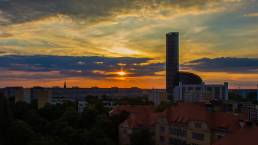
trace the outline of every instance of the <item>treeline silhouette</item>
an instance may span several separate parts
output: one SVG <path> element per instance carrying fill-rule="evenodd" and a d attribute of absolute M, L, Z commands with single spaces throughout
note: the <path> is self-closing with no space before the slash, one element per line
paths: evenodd
<path fill-rule="evenodd" d="M 82 113 L 78 113 L 77 108 L 77 104 L 72 102 L 67 102 L 63 104 L 52 105 L 48 104 L 44 107 L 38 110 L 35 103 L 29 104 L 22 102 L 14 103 L 0 94 L 0 144 L 3 145 L 118 145 L 118 125 L 127 118 L 128 114 L 126 112 L 113 116 L 108 115 L 110 110 L 104 107 L 101 101 L 94 97 L 89 97 L 88 105 Z"/>

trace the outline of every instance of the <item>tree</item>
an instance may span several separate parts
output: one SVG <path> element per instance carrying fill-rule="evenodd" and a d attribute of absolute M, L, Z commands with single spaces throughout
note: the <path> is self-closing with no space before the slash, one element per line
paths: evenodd
<path fill-rule="evenodd" d="M 69 112 L 65 112 L 59 120 L 65 122 L 67 122 L 68 125 L 74 127 L 74 128 L 78 128 L 80 127 L 80 123 L 81 117 L 79 113 L 75 111 L 67 111 Z"/>
<path fill-rule="evenodd" d="M 18 119 L 22 119 L 22 118 L 26 112 L 27 113 L 29 111 L 33 110 L 32 109 L 30 105 L 31 104 L 29 104 L 25 102 L 19 101 L 21 102 L 18 102 L 14 105 L 13 110 L 14 116 Z"/>
<path fill-rule="evenodd" d="M 154 145 L 154 142 L 152 138 L 152 134 L 149 129 L 145 128 L 141 128 L 139 129 L 134 129 L 132 134 L 131 137 L 131 145 Z"/>
<path fill-rule="evenodd" d="M 31 138 L 33 138 L 35 135 L 36 134 L 29 125 L 25 122 L 21 120 L 15 120 L 15 121 L 11 123 L 9 127 L 7 129 L 7 136 L 6 134 L 7 144 L 10 145 L 27 145 L 27 144 Z"/>
<path fill-rule="evenodd" d="M 11 108 L 10 108 L 8 100 L 1 94 L 0 95 L 0 119 L 1 117 L 0 122 L 0 144 L 4 144 L 3 142 L 6 134 L 6 130 L 8 126 L 12 119 L 12 115 Z"/>
<path fill-rule="evenodd" d="M 114 141 L 110 138 L 105 133 L 102 129 L 103 128 L 98 127 L 94 127 L 90 130 L 84 130 L 80 137 L 81 137 L 81 144 L 86 145 L 115 145 Z"/>

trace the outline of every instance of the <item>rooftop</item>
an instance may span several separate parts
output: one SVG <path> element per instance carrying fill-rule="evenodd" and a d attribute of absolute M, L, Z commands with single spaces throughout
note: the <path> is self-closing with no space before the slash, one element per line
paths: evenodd
<path fill-rule="evenodd" d="M 258 127 L 254 126 L 255 127 L 246 127 L 242 128 L 235 132 L 236 133 L 226 135 L 226 136 L 215 143 L 212 145 L 257 145 L 258 143 Z"/>

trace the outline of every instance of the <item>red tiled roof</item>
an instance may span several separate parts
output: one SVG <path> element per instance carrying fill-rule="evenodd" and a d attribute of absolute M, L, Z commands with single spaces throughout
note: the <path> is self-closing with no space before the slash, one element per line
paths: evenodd
<path fill-rule="evenodd" d="M 130 115 L 125 121 L 124 123 L 128 123 L 129 127 L 134 128 L 140 127 L 140 126 L 144 127 L 148 127 L 154 125 L 156 122 L 160 114 L 155 112 L 155 107 L 151 105 L 134 105 L 136 106 L 128 105 L 123 105 L 115 108 L 111 111 L 111 115 L 118 114 L 124 112 L 124 111 L 129 113 Z"/>
<path fill-rule="evenodd" d="M 212 129 L 219 128 L 223 128 L 227 129 L 232 130 L 239 128 L 239 120 L 242 119 L 239 115 L 234 115 L 233 113 L 221 112 L 209 112 L 205 104 L 199 103 L 179 103 L 175 106 L 172 106 L 166 110 L 163 114 L 164 115 L 162 116 L 167 118 L 168 123 L 186 123 L 190 121 L 200 121 L 207 122 L 207 123 Z"/>
<path fill-rule="evenodd" d="M 149 112 L 144 112 L 146 113 L 138 114 L 134 114 L 129 116 L 128 119 L 123 123 L 128 123 L 128 125 L 130 128 L 145 127 L 149 127 L 154 126 L 157 121 L 157 118 L 158 120 L 160 114 L 159 113 Z"/>
<path fill-rule="evenodd" d="M 121 112 L 125 111 L 131 114 L 125 122 L 128 123 L 129 127 L 133 128 L 142 126 L 146 127 L 148 126 L 152 126 L 157 122 L 158 118 L 159 118 L 163 117 L 167 119 L 168 123 L 187 123 L 190 121 L 200 121 L 207 122 L 210 128 L 214 129 L 217 128 L 229 129 L 229 131 L 232 131 L 239 128 L 239 116 L 232 113 L 220 112 L 209 112 L 205 104 L 201 103 L 190 103 L 180 102 L 182 103 L 177 103 L 177 105 L 173 106 L 170 107 L 163 112 L 159 113 L 155 112 L 154 107 L 152 106 L 120 106 L 112 110 L 111 114 L 121 113 Z"/>
<path fill-rule="evenodd" d="M 206 108 L 204 104 L 200 104 L 186 103 L 179 103 L 175 106 L 172 106 L 166 110 L 165 109 L 165 114 L 169 123 L 178 122 L 185 123 L 192 120 L 199 121 L 204 121 L 208 122 L 208 117 L 209 113 L 210 112 L 206 111 Z"/>
<path fill-rule="evenodd" d="M 240 129 L 234 133 L 233 134 L 229 134 L 224 137 L 212 145 L 258 145 L 258 127 L 245 127 Z"/>
<path fill-rule="evenodd" d="M 241 116 L 237 115 L 232 114 L 234 113 L 218 112 L 213 112 L 211 115 L 211 120 L 210 122 L 211 128 L 222 128 L 229 129 L 229 131 L 234 131 L 235 129 L 239 129 L 240 125 L 239 127 L 239 120 L 242 119 Z"/>

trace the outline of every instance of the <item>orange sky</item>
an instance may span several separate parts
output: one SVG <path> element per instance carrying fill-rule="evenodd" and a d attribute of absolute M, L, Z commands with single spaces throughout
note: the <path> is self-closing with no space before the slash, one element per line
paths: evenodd
<path fill-rule="evenodd" d="M 0 59 L 4 60 L 0 65 L 0 87 L 11 86 L 62 86 L 66 79 L 69 86 L 92 87 L 90 86 L 109 87 L 115 86 L 124 87 L 164 88 L 165 84 L 164 68 L 165 58 L 165 33 L 173 31 L 180 32 L 180 61 L 182 66 L 192 61 L 199 60 L 199 64 L 195 64 L 188 68 L 188 71 L 192 71 L 201 76 L 206 83 L 218 83 L 229 82 L 231 88 L 255 88 L 258 81 L 258 13 L 257 0 L 195 0 L 175 1 L 153 0 L 141 1 L 135 0 L 125 1 L 105 0 L 95 1 L 89 4 L 85 1 L 68 1 L 64 3 L 57 1 L 50 2 L 46 1 L 39 5 L 28 0 L 12 2 L 12 8 L 9 1 L 0 1 Z M 131 57 L 130 64 L 125 64 L 128 74 L 124 77 L 116 74 L 121 67 L 119 58 Z M 47 58 L 42 59 L 37 56 L 67 56 L 67 58 L 55 59 L 56 65 Z M 101 57 L 94 62 L 96 66 L 92 65 L 88 66 L 87 61 L 82 59 L 92 56 Z M 107 63 L 101 61 L 107 61 L 108 65 L 102 68 L 97 66 Z M 18 57 L 10 62 L 9 56 Z M 138 60 L 138 58 L 148 58 L 148 60 Z M 32 58 L 23 58 L 23 56 L 32 56 Z M 204 61 L 203 58 L 210 58 Z M 76 59 L 80 59 L 77 64 Z"/>

